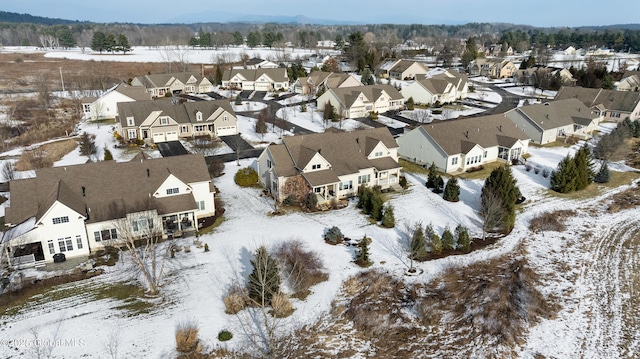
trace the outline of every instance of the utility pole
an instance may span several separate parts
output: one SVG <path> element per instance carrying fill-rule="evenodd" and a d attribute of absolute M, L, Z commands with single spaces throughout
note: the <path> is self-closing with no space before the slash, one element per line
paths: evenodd
<path fill-rule="evenodd" d="M 64 95 L 65 89 L 64 82 L 63 78 L 62 69 L 61 67 L 59 68 L 61 81 L 62 87 L 62 91 Z"/>

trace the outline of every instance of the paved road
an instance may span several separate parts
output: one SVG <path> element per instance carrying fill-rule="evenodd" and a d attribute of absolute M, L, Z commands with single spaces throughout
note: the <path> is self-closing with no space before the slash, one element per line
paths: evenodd
<path fill-rule="evenodd" d="M 175 156 L 187 154 L 189 153 L 179 141 L 169 141 L 167 142 L 161 142 L 157 143 L 158 149 L 163 157 Z"/>

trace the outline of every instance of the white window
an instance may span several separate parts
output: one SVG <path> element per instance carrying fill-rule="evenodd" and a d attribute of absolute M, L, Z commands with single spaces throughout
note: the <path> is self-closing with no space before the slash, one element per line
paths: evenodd
<path fill-rule="evenodd" d="M 375 152 L 374 156 L 377 157 L 381 157 L 383 154 L 383 152 L 381 151 L 379 152 Z"/>
<path fill-rule="evenodd" d="M 272 161 L 269 159 L 268 158 L 266 162 L 267 164 L 267 168 L 272 168 Z"/>
<path fill-rule="evenodd" d="M 485 150 L 483 156 L 485 158 L 487 158 L 488 153 L 489 152 Z"/>
<path fill-rule="evenodd" d="M 76 235 L 76 244 L 78 249 L 82 249 L 83 248 L 82 239 L 81 235 Z"/>
<path fill-rule="evenodd" d="M 321 164 L 314 164 L 313 166 L 312 164 L 312 169 L 314 170 L 319 169 L 321 168 Z"/>
<path fill-rule="evenodd" d="M 223 121 L 228 121 L 228 116 L 224 116 L 223 119 Z"/>
<path fill-rule="evenodd" d="M 73 244 L 71 237 L 66 237 L 65 240 L 68 252 L 69 251 L 74 251 Z"/>
<path fill-rule="evenodd" d="M 131 139 L 136 139 L 137 137 L 137 131 L 134 129 L 129 129 L 128 132 L 128 138 Z"/>
<path fill-rule="evenodd" d="M 163 126 L 164 125 L 168 124 L 168 120 L 167 117 L 162 117 L 160 118 L 160 122 Z"/>
<path fill-rule="evenodd" d="M 52 219 L 53 224 L 69 223 L 69 218 L 68 216 L 64 216 L 62 217 L 57 217 Z"/>
<path fill-rule="evenodd" d="M 127 120 L 127 125 L 130 126 L 134 126 L 134 118 L 132 117 L 128 117 Z"/>
<path fill-rule="evenodd" d="M 71 237 L 67 237 L 65 238 L 59 238 L 58 241 L 60 252 L 72 251 L 73 249 L 73 244 L 71 240 Z"/>
<path fill-rule="evenodd" d="M 368 174 L 364 175 L 358 176 L 358 184 L 365 184 L 370 182 L 370 174 Z"/>
<path fill-rule="evenodd" d="M 196 120 L 198 121 L 202 121 L 203 119 L 202 114 L 201 112 L 197 112 L 196 115 Z"/>
<path fill-rule="evenodd" d="M 203 210 L 205 210 L 205 201 L 198 201 L 198 209 L 202 211 Z"/>
<path fill-rule="evenodd" d="M 341 182 L 339 188 L 341 190 L 349 190 L 353 188 L 351 179 L 350 181 Z"/>
<path fill-rule="evenodd" d="M 315 193 L 321 193 L 322 191 L 322 187 L 315 187 L 314 190 Z"/>
<path fill-rule="evenodd" d="M 197 132 L 203 132 L 205 130 L 205 126 L 203 125 L 198 125 L 194 126 L 194 131 Z"/>
<path fill-rule="evenodd" d="M 47 242 L 50 255 L 51 254 L 55 254 L 55 247 L 52 239 L 49 239 Z"/>
<path fill-rule="evenodd" d="M 188 131 L 188 126 L 186 125 L 182 125 L 181 128 L 181 133 L 187 133 Z"/>
<path fill-rule="evenodd" d="M 179 188 L 168 188 L 166 191 L 167 195 L 176 194 L 180 193 L 179 192 Z"/>
<path fill-rule="evenodd" d="M 451 163 L 453 165 L 457 165 L 458 161 L 458 157 L 453 157 Z"/>
<path fill-rule="evenodd" d="M 144 230 L 153 228 L 153 220 L 149 218 L 138 218 L 140 219 L 135 219 L 131 221 L 132 228 L 134 232 L 139 232 Z"/>
<path fill-rule="evenodd" d="M 87 113 L 91 112 L 90 104 L 83 104 L 83 110 L 86 114 Z"/>

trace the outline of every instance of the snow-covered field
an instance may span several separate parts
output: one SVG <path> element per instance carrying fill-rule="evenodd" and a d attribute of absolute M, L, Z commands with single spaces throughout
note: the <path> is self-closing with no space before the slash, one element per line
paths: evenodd
<path fill-rule="evenodd" d="M 626 187 L 613 189 L 602 187 L 599 197 L 577 200 L 548 195 L 549 179 L 519 166 L 512 167 L 520 189 L 528 200 L 518 214 L 514 231 L 494 245 L 467 255 L 450 257 L 416 264 L 422 273 L 417 276 L 405 276 L 409 263 L 401 248 L 402 228 L 417 223 L 432 224 L 439 234 L 448 226 L 465 225 L 477 237 L 481 232 L 481 220 L 477 213 L 482 180 L 460 180 L 461 200 L 456 203 L 447 202 L 424 186 L 424 175 L 406 174 L 411 187 L 406 192 L 391 193 L 390 202 L 395 208 L 396 228 L 385 229 L 371 223 L 351 204 L 345 209 L 312 214 L 294 212 L 272 217 L 273 205 L 258 189 L 239 188 L 232 179 L 237 169 L 252 165 L 254 159 L 245 159 L 237 166 L 235 162 L 225 163 L 225 174 L 213 180 L 226 207 L 225 221 L 211 233 L 200 237 L 198 241 L 208 244 L 210 253 L 194 245 L 194 238 L 177 239 L 180 245 L 190 247 L 190 253 L 180 251 L 169 261 L 161 297 L 150 299 L 129 294 L 123 298 L 109 292 L 116 283 L 135 283 L 130 276 L 132 264 L 125 254 L 115 267 L 105 267 L 106 273 L 91 279 L 59 286 L 33 298 L 19 310 L 0 315 L 0 357 L 36 358 L 40 355 L 33 341 L 36 337 L 52 344 L 51 358 L 109 358 L 107 346 L 117 341 L 119 357 L 134 358 L 175 357 L 175 326 L 188 320 L 197 323 L 205 350 L 222 347 L 240 348 L 246 345 L 245 324 L 240 317 L 225 314 L 222 299 L 228 286 L 236 282 L 244 283 L 251 269 L 249 261 L 254 250 L 261 245 L 273 248 L 283 241 L 298 240 L 319 254 L 330 273 L 329 280 L 312 288 L 313 293 L 303 301 L 293 299 L 295 313 L 285 320 L 285 327 L 291 330 L 314 322 L 329 310 L 343 280 L 363 270 L 352 262 L 353 248 L 326 245 L 321 237 L 327 228 L 337 226 L 350 238 L 372 237 L 371 254 L 373 266 L 408 282 L 429 282 L 451 268 L 471 265 L 509 253 L 520 244 L 527 246 L 530 265 L 550 278 L 538 288 L 546 295 L 555 296 L 562 306 L 560 312 L 532 327 L 522 346 L 516 350 L 521 358 L 635 358 L 640 350 L 640 295 L 637 276 L 639 270 L 640 222 L 635 209 L 611 214 L 604 210 L 603 198 Z M 566 232 L 532 233 L 528 228 L 529 221 L 538 214 L 558 209 L 575 209 L 577 213 Z M 136 153 L 115 147 L 111 126 L 84 123 L 79 130 L 95 134 L 100 159 L 105 148 L 109 148 L 118 161 L 130 159 Z M 528 162 L 552 170 L 561 159 L 578 148 L 579 144 L 568 148 L 531 147 Z M 293 105 L 282 109 L 291 123 L 319 133 L 325 129 L 320 115 L 311 108 L 305 113 Z M 255 118 L 239 115 L 239 128 L 244 138 L 252 143 L 264 145 L 278 140 L 281 131 L 273 129 L 263 136 L 255 133 Z M 55 165 L 82 164 L 88 159 L 75 150 Z M 230 330 L 235 337 L 224 345 L 217 340 L 218 331 Z M 502 99 L 494 92 L 481 89 L 487 93 L 476 98 L 499 103 Z M 23 148 L 0 154 L 0 158 L 11 158 L 20 154 Z M 622 162 L 610 165 L 613 171 L 630 171 Z M 381 116 L 380 122 L 393 121 L 393 127 L 405 125 Z M 342 121 L 345 128 L 356 128 L 356 122 Z M 365 353 L 356 351 L 350 358 L 365 358 Z M 603 124 L 601 132 L 611 131 L 611 124 Z M 160 51 L 148 49 L 147 55 Z"/>

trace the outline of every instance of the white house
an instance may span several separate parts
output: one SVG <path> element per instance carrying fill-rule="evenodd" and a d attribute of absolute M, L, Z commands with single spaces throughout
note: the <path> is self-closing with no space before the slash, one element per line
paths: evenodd
<path fill-rule="evenodd" d="M 161 229 L 164 236 L 181 234 L 195 231 L 198 226 L 198 221 L 215 214 L 214 191 L 203 155 L 190 155 L 151 159 L 140 155 L 128 162 L 108 161 L 69 166 L 38 169 L 34 178 L 14 180 L 10 184 L 11 203 L 5 214 L 5 224 L 8 228 L 2 240 L 2 250 L 10 265 L 39 265 L 54 262 L 54 255 L 62 253 L 68 258 L 85 256 L 109 245 L 117 245 L 123 230 L 129 233 L 139 233 L 153 225 Z"/>
<path fill-rule="evenodd" d="M 600 114 L 590 109 L 579 100 L 575 98 L 555 101 L 542 104 L 536 104 L 519 107 L 506 112 L 505 115 L 528 135 L 533 143 L 541 144 L 541 145 L 554 142 L 560 137 L 566 137 L 575 136 L 581 138 L 589 138 L 593 132 L 597 129 L 599 122 L 603 119 Z"/>
<path fill-rule="evenodd" d="M 181 73 L 161 74 L 150 74 L 134 78 L 131 83 L 134 86 L 138 86 L 142 87 L 154 98 L 163 97 L 168 94 L 191 93 L 205 93 L 213 91 L 213 84 L 206 78 L 195 72 L 179 72 Z"/>
<path fill-rule="evenodd" d="M 317 100 L 318 111 L 323 111 L 327 103 L 331 103 L 338 115 L 344 118 L 352 118 L 365 117 L 373 112 L 382 113 L 391 110 L 399 110 L 404 108 L 405 101 L 401 93 L 391 85 L 382 84 L 380 85 L 375 85 L 340 88 L 332 88 L 323 93 Z"/>
<path fill-rule="evenodd" d="M 419 79 L 411 82 L 400 91 L 405 100 L 412 98 L 416 103 L 432 105 L 437 102 L 444 103 L 450 103 L 467 97 L 468 91 L 468 81 L 466 75 L 452 72 L 446 71 L 442 73 L 429 78 Z"/>
<path fill-rule="evenodd" d="M 375 72 L 377 76 L 385 78 L 391 78 L 399 80 L 411 80 L 422 77 L 429 71 L 427 65 L 416 61 L 397 59 L 389 59 L 383 61 L 376 67 Z"/>
<path fill-rule="evenodd" d="M 289 87 L 289 81 L 286 68 L 260 68 L 258 69 L 237 69 L 225 70 L 222 77 L 222 86 L 225 87 L 237 88 L 242 90 L 255 91 L 286 91 Z"/>
<path fill-rule="evenodd" d="M 640 119 L 640 92 L 626 91 L 607 90 L 599 88 L 591 88 L 564 86 L 557 93 L 554 99 L 559 100 L 572 98 L 576 98 L 582 102 L 586 106 L 602 115 L 602 121 L 620 122 L 627 118 L 633 121 Z"/>
<path fill-rule="evenodd" d="M 137 101 L 150 100 L 151 96 L 146 92 L 144 88 L 137 86 L 131 86 L 124 83 L 120 83 L 107 91 L 101 96 L 97 98 L 93 97 L 89 97 L 82 100 L 84 118 L 94 121 L 98 120 L 113 119 L 117 116 L 117 104 L 123 102 L 132 102 Z"/>
<path fill-rule="evenodd" d="M 354 76 L 350 74 L 318 71 L 314 71 L 305 77 L 300 77 L 294 81 L 292 87 L 295 93 L 302 94 L 304 95 L 317 93 L 320 89 L 325 90 L 332 88 L 338 88 L 360 86 L 364 85 Z"/>
<path fill-rule="evenodd" d="M 411 162 L 424 166 L 429 166 L 433 162 L 440 171 L 452 174 L 461 173 L 488 163 L 499 161 L 509 163 L 514 159 L 518 159 L 528 151 L 529 138 L 524 131 L 502 114 L 471 118 L 442 121 L 437 121 L 417 127 L 398 138 L 399 156 Z"/>
<path fill-rule="evenodd" d="M 142 140 L 148 143 L 156 143 L 170 141 L 177 141 L 181 138 L 190 138 L 202 136 L 216 137 L 234 135 L 238 133 L 237 117 L 228 100 L 220 100 L 177 103 L 169 99 L 142 101 L 132 103 L 122 103 L 118 105 L 117 130 L 126 141 Z"/>
<path fill-rule="evenodd" d="M 384 127 L 375 129 L 359 130 L 351 132 L 329 132 L 288 137 L 283 138 L 282 143 L 269 145 L 257 159 L 257 169 L 260 183 L 280 202 L 289 196 L 287 183 L 289 179 L 301 176 L 309 191 L 315 193 L 320 204 L 336 199 L 354 196 L 360 186 L 379 186 L 384 189 L 398 184 L 401 167 L 398 163 L 398 147 L 388 129 Z"/>

